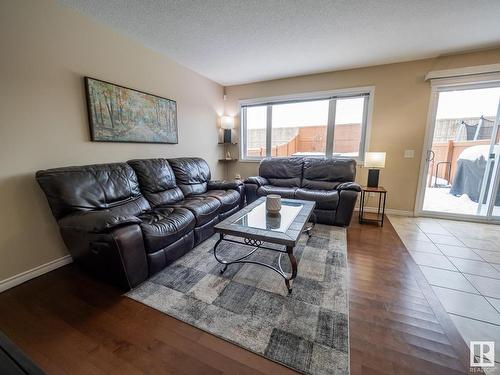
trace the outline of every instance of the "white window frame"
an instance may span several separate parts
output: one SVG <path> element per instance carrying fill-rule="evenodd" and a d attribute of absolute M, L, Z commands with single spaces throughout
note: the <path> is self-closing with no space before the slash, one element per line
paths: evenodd
<path fill-rule="evenodd" d="M 480 89 L 494 87 L 500 87 L 500 72 L 494 72 L 461 74 L 462 71 L 467 72 L 469 68 L 454 69 L 443 71 L 429 72 L 426 77 L 426 81 L 430 81 L 431 91 L 428 108 L 427 122 L 421 159 L 417 191 L 415 203 L 414 215 L 450 219 L 465 219 L 469 221 L 486 222 L 494 222 L 498 221 L 498 217 L 488 217 L 471 214 L 460 214 L 432 211 L 425 211 L 423 208 L 427 178 L 429 166 L 428 160 L 429 154 L 428 150 L 431 149 L 435 129 L 439 95 L 442 92 L 458 90 L 465 90 Z M 500 68 L 500 63 L 493 66 Z M 441 73 L 446 71 L 446 75 Z"/>
<path fill-rule="evenodd" d="M 266 142 L 266 157 L 271 157 L 272 148 L 271 147 L 272 141 L 271 137 L 272 129 L 272 105 L 285 103 L 294 101 L 329 100 L 329 110 L 327 128 L 326 151 L 326 156 L 331 157 L 333 153 L 335 122 L 336 100 L 340 99 L 365 95 L 365 99 L 362 128 L 361 129 L 361 138 L 358 157 L 354 158 L 359 162 L 363 162 L 365 152 L 368 148 L 370 136 L 375 88 L 374 86 L 368 86 L 354 88 L 322 91 L 270 97 L 240 100 L 239 102 L 240 112 L 240 161 L 247 162 L 259 162 L 264 157 L 250 157 L 246 155 L 247 134 L 246 129 L 246 107 L 251 106 L 267 105 Z"/>

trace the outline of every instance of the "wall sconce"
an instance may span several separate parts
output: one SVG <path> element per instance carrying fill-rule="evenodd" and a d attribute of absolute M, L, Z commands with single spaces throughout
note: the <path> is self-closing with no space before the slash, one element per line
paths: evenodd
<path fill-rule="evenodd" d="M 220 121 L 221 125 L 221 129 L 223 129 L 224 133 L 223 142 L 226 143 L 231 143 L 231 132 L 233 128 L 234 130 L 234 117 L 225 115 L 226 116 L 221 116 Z"/>
<path fill-rule="evenodd" d="M 380 169 L 385 167 L 386 152 L 365 152 L 364 167 L 369 168 L 367 186 L 370 187 L 378 187 L 379 179 L 379 175 Z"/>

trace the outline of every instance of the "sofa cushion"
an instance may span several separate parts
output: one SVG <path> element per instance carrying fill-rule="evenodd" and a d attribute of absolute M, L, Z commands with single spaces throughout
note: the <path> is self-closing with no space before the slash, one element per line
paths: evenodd
<path fill-rule="evenodd" d="M 298 199 L 310 201 L 314 201 L 317 203 L 316 206 L 317 209 L 332 210 L 336 210 L 338 205 L 339 199 L 339 194 L 337 190 L 316 190 L 312 189 L 298 188 L 295 194 L 295 198 Z"/>
<path fill-rule="evenodd" d="M 183 208 L 158 208 L 143 214 L 138 217 L 143 221 L 140 225 L 143 235 L 146 251 L 152 253 L 164 248 L 180 239 L 186 234 L 194 229 L 195 223 L 195 218 L 191 211 Z"/>
<path fill-rule="evenodd" d="M 181 238 L 175 242 L 169 245 L 165 248 L 153 253 L 148 253 L 147 256 L 149 267 L 149 274 L 150 276 L 160 271 L 167 266 L 185 254 L 189 251 L 194 247 L 194 231 L 190 231 L 185 235 Z"/>
<path fill-rule="evenodd" d="M 207 185 L 210 180 L 211 176 L 209 167 L 206 161 L 200 158 L 178 158 L 174 159 L 167 159 L 174 172 L 176 179 L 177 185 L 182 191 L 185 197 L 189 197 L 189 196 L 203 193 L 207 191 Z"/>
<path fill-rule="evenodd" d="M 208 190 L 228 190 L 230 189 L 237 190 L 241 189 L 244 185 L 243 181 L 234 179 L 236 180 L 213 180 L 208 182 Z"/>
<path fill-rule="evenodd" d="M 196 227 L 203 225 L 207 223 L 215 218 L 217 218 L 221 210 L 222 205 L 218 199 L 210 196 L 199 195 L 187 198 L 170 206 L 171 207 L 180 207 L 185 208 L 192 212 L 195 217 L 196 223 Z"/>
<path fill-rule="evenodd" d="M 176 181 L 174 173 L 171 167 L 166 159 L 141 159 L 128 161 L 128 164 L 133 168 L 137 175 L 141 191 L 153 207 L 164 205 L 170 203 L 174 203 L 183 199 L 184 197 L 180 188 L 176 185 Z"/>
<path fill-rule="evenodd" d="M 305 156 L 304 161 L 303 178 L 301 187 L 304 188 L 322 190 L 328 190 L 335 189 L 341 183 L 354 181 L 356 174 L 356 162 L 354 159 L 340 158 L 328 158 L 306 157 Z"/>
<path fill-rule="evenodd" d="M 283 198 L 293 198 L 295 197 L 295 193 L 297 189 L 296 187 L 284 187 L 268 185 L 264 185 L 266 186 L 259 187 L 256 193 L 260 196 L 266 196 L 270 194 L 277 194 L 281 196 Z"/>
<path fill-rule="evenodd" d="M 91 233 L 99 233 L 108 231 L 120 226 L 141 223 L 141 221 L 137 216 L 129 215 L 125 215 L 123 216 L 114 214 L 108 210 L 98 210 L 94 211 L 77 212 L 73 214 L 67 215 L 58 221 L 59 227 L 64 230 L 70 230 Z"/>
<path fill-rule="evenodd" d="M 137 177 L 133 169 L 126 163 L 103 164 L 58 168 L 40 171 L 36 172 L 36 179 L 45 193 L 54 216 L 58 219 L 73 212 L 101 209 L 110 209 L 127 204 L 119 214 L 136 215 L 150 209 L 150 205 L 142 195 L 139 186 Z"/>
<path fill-rule="evenodd" d="M 229 190 L 209 190 L 205 193 L 202 194 L 202 196 L 207 196 L 215 198 L 220 201 L 221 205 L 220 213 L 224 213 L 234 208 L 235 207 L 239 206 L 241 197 L 239 192 L 230 188 Z"/>
<path fill-rule="evenodd" d="M 266 158 L 261 161 L 259 169 L 259 175 L 267 179 L 270 185 L 285 187 L 300 187 L 302 177 L 303 161 L 303 157 L 276 157 L 272 158 Z"/>
<path fill-rule="evenodd" d="M 265 178 L 261 176 L 252 176 L 247 178 L 246 178 L 244 182 L 246 184 L 253 184 L 258 186 L 258 187 L 266 185 L 270 184 L 269 183 L 269 181 Z"/>

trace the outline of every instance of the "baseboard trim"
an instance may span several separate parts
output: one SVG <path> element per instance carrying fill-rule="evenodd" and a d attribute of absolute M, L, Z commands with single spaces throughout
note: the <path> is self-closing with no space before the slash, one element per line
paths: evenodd
<path fill-rule="evenodd" d="M 411 211 L 400 210 L 394 209 L 385 209 L 385 214 L 400 216 L 406 216 L 413 217 L 414 213 Z M 378 209 L 377 207 L 364 207 L 364 211 L 372 213 L 376 213 Z M 355 211 L 359 211 L 359 207 L 355 207 Z"/>
<path fill-rule="evenodd" d="M 70 263 L 73 261 L 71 255 L 67 255 L 49 262 L 26 271 L 8 278 L 0 281 L 0 292 L 7 290 L 39 276 L 61 267 Z"/>

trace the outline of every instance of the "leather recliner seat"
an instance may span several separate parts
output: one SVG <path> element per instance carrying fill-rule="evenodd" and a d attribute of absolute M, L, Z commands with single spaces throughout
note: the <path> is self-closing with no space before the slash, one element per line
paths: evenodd
<path fill-rule="evenodd" d="M 259 168 L 259 176 L 249 177 L 245 181 L 246 202 L 251 203 L 259 197 L 271 194 L 277 194 L 285 198 L 300 199 L 316 202 L 315 213 L 318 223 L 342 226 L 348 226 L 354 210 L 358 192 L 362 190 L 359 185 L 354 182 L 356 174 L 356 163 L 355 159 L 316 157 L 275 157 L 262 159 Z"/>
<path fill-rule="evenodd" d="M 239 181 L 210 181 L 210 169 L 204 159 L 194 158 L 158 159 L 134 160 L 127 163 L 116 163 L 51 169 L 37 172 L 36 178 L 46 195 L 53 214 L 58 223 L 62 237 L 74 260 L 88 271 L 125 289 L 134 287 L 187 252 L 199 243 L 213 234 L 213 226 L 242 207 L 244 202 L 244 184 Z"/>
<path fill-rule="evenodd" d="M 135 171 L 138 177 L 141 189 L 153 208 L 166 208 L 178 210 L 189 210 L 194 217 L 194 245 L 198 244 L 213 234 L 213 226 L 242 207 L 244 200 L 243 190 L 244 186 L 241 182 L 231 181 L 210 181 L 210 170 L 208 164 L 201 158 L 179 158 L 177 159 L 156 159 L 132 160 L 128 162 Z"/>

